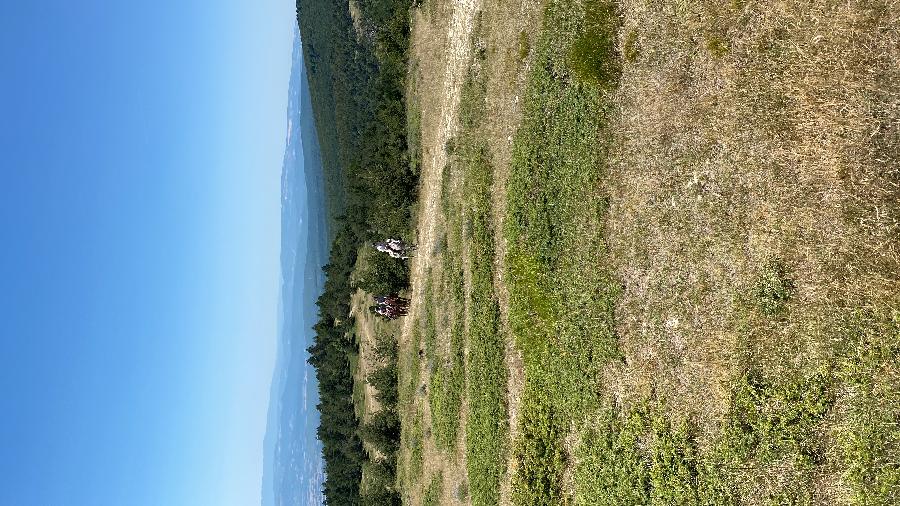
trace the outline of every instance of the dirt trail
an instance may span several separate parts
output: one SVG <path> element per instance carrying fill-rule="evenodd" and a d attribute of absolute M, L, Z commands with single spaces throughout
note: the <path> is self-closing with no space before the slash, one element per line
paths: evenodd
<path fill-rule="evenodd" d="M 447 160 L 445 148 L 447 141 L 455 134 L 458 127 L 458 110 L 461 86 L 465 77 L 465 71 L 471 57 L 470 36 L 479 0 L 462 0 L 453 3 L 449 25 L 447 58 L 439 98 L 440 108 L 438 129 L 435 136 L 423 136 L 423 151 L 426 155 L 421 166 L 420 181 L 419 209 L 417 231 L 418 252 L 412 260 L 411 273 L 411 305 L 409 315 L 404 321 L 401 343 L 408 345 L 413 328 L 418 316 L 424 292 L 425 276 L 430 266 L 437 235 L 442 172 Z"/>
<path fill-rule="evenodd" d="M 356 316 L 356 328 L 358 333 L 359 349 L 359 361 L 355 381 L 362 382 L 364 395 L 364 406 L 363 419 L 368 420 L 370 416 L 381 409 L 380 404 L 376 397 L 376 389 L 365 380 L 376 369 L 376 360 L 374 348 L 376 340 L 375 317 L 368 310 L 369 305 L 373 302 L 370 296 L 360 289 L 351 298 L 351 315 Z"/>
<path fill-rule="evenodd" d="M 471 58 L 470 38 L 476 14 L 480 7 L 480 0 L 461 0 L 435 8 L 430 15 L 419 13 L 412 37 L 414 58 L 418 58 L 418 70 L 423 84 L 418 91 L 422 105 L 422 155 L 417 223 L 417 253 L 410 262 L 410 295 L 411 303 L 408 317 L 404 319 L 399 342 L 401 353 L 417 354 L 419 350 L 410 350 L 415 330 L 422 317 L 428 278 L 438 260 L 434 256 L 437 242 L 442 234 L 441 199 L 443 170 L 447 163 L 446 143 L 457 133 L 460 93 Z M 445 482 L 443 504 L 465 503 L 465 499 L 457 495 L 457 486 L 465 481 L 465 444 L 459 445 L 455 464 L 447 461 L 446 455 L 436 448 L 431 438 L 427 438 L 424 448 L 425 476 L 434 476 L 440 471 Z M 414 402 L 424 402 L 422 413 L 424 423 L 431 422 L 426 399 L 418 398 Z M 409 492 L 412 504 L 422 502 L 416 489 Z M 429 371 L 423 369 L 419 375 L 427 384 Z M 465 429 L 461 424 L 463 439 Z"/>

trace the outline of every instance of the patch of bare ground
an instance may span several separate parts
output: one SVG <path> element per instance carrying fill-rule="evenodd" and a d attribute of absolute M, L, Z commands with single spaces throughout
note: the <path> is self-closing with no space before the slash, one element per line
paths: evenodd
<path fill-rule="evenodd" d="M 372 38 L 372 32 L 371 28 L 367 26 L 357 3 L 355 0 L 348 0 L 348 8 L 355 34 L 358 42 L 371 42 Z"/>
<path fill-rule="evenodd" d="M 814 371 L 834 361 L 833 341 L 848 310 L 900 307 L 900 3 L 892 1 L 728 2 L 622 0 L 621 48 L 626 61 L 616 98 L 615 145 L 609 180 L 608 244 L 625 289 L 615 315 L 626 363 L 609 370 L 607 383 L 622 403 L 654 394 L 664 399 L 671 416 L 696 422 L 701 444 L 713 440 L 727 405 L 729 380 L 750 363 L 769 376 Z M 750 308 L 754 287 L 772 260 L 781 263 L 796 287 L 785 316 L 773 322 Z M 848 501 L 840 473 L 825 471 L 812 499 L 814 504 L 840 504 Z M 778 469 L 769 469 L 742 491 L 751 504 L 766 497 L 768 484 L 780 482 Z"/>
<path fill-rule="evenodd" d="M 359 354 L 359 358 L 356 372 L 353 380 L 363 385 L 363 407 L 362 420 L 368 420 L 370 416 L 381 409 L 380 403 L 376 397 L 376 389 L 365 380 L 378 366 L 374 350 L 376 340 L 375 317 L 368 309 L 374 302 L 371 296 L 362 290 L 358 290 L 351 298 L 351 313 L 355 318 Z"/>
<path fill-rule="evenodd" d="M 411 55 L 420 74 L 416 79 L 421 112 L 422 156 L 417 224 L 417 253 L 411 261 L 411 299 L 410 314 L 404 323 L 402 342 L 407 342 L 421 305 L 426 273 L 432 261 L 434 248 L 438 235 L 442 170 L 447 162 L 446 144 L 456 131 L 459 94 L 470 54 L 469 36 L 477 6 L 475 0 L 466 0 L 432 7 L 428 19 L 418 12 L 414 17 L 411 41 Z"/>
<path fill-rule="evenodd" d="M 379 367 L 378 359 L 374 351 L 377 333 L 375 316 L 368 309 L 374 302 L 373 297 L 362 290 L 358 290 L 351 298 L 351 316 L 355 317 L 356 337 L 359 351 L 355 369 L 353 373 L 354 389 L 354 405 L 357 416 L 361 421 L 366 422 L 381 409 L 381 404 L 376 397 L 377 391 L 367 380 L 372 372 Z M 368 443 L 364 441 L 363 446 L 372 458 L 377 458 L 381 454 Z M 361 399 L 357 397 L 357 392 L 362 392 Z"/>

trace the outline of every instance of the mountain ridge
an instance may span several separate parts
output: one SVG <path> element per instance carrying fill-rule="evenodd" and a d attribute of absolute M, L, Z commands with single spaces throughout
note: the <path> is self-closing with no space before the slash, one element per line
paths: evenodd
<path fill-rule="evenodd" d="M 316 322 L 318 310 L 315 302 L 324 287 L 324 274 L 321 268 L 327 261 L 327 230 L 321 157 L 311 107 L 307 78 L 299 32 L 295 29 L 293 56 L 287 114 L 287 130 L 282 175 L 282 223 L 281 276 L 277 356 L 270 393 L 267 427 L 264 442 L 264 459 L 261 501 L 262 506 L 291 506 L 323 503 L 322 486 L 324 478 L 321 444 L 315 435 L 319 419 L 317 408 L 318 394 L 314 371 L 307 362 L 308 354 L 306 350 L 313 342 L 312 325 Z"/>

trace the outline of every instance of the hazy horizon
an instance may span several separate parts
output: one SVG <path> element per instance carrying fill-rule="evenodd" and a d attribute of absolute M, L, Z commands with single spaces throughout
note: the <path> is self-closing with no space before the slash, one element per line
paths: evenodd
<path fill-rule="evenodd" d="M 320 442 L 316 439 L 318 394 L 314 368 L 306 362 L 314 334 L 312 328 L 317 318 L 316 300 L 324 285 L 324 274 L 321 268 L 327 261 L 328 248 L 321 164 L 299 34 L 295 31 L 287 116 L 288 128 L 282 174 L 282 225 L 279 336 L 276 365 L 272 380 L 264 452 L 262 506 L 292 506 L 302 504 L 322 504 L 323 463 Z"/>

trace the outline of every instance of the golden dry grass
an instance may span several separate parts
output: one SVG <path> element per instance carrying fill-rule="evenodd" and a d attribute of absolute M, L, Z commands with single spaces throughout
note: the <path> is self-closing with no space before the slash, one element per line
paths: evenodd
<path fill-rule="evenodd" d="M 806 373 L 834 365 L 848 314 L 866 310 L 883 313 L 900 307 L 900 3 L 888 1 L 812 2 L 671 2 L 622 0 L 623 25 L 621 41 L 630 51 L 616 96 L 615 145 L 608 191 L 611 196 L 607 239 L 625 289 L 616 316 L 626 363 L 609 371 L 608 383 L 622 402 L 654 395 L 665 398 L 671 417 L 698 421 L 706 442 L 715 438 L 728 405 L 730 381 L 750 363 L 772 377 Z M 772 259 L 782 262 L 795 286 L 787 315 L 774 321 L 751 309 L 754 286 Z M 845 503 L 850 499 L 840 468 L 824 469 L 812 501 L 817 504 Z M 760 470 L 745 492 L 749 503 L 758 503 L 791 472 L 775 467 Z M 849 421 L 837 415 L 829 423 L 836 431 Z M 896 378 L 885 377 L 885 386 L 897 387 Z"/>
<path fill-rule="evenodd" d="M 900 175 L 900 6 L 883 2 L 785 2 L 735 2 L 730 8 L 714 8 L 701 2 L 627 2 L 623 3 L 624 33 L 636 33 L 638 56 L 625 70 L 616 99 L 619 105 L 615 166 L 610 182 L 609 242 L 626 288 L 620 322 L 623 336 L 639 336 L 629 354 L 648 371 L 639 378 L 653 378 L 690 404 L 718 391 L 716 373 L 727 375 L 735 322 L 742 317 L 737 299 L 749 291 L 768 258 L 782 258 L 797 282 L 796 307 L 782 334 L 806 336 L 807 342 L 791 339 L 768 352 L 772 368 L 802 366 L 825 351 L 816 349 L 832 308 L 865 306 L 873 301 L 889 301 L 900 292 Z M 702 45 L 704 33 L 721 33 L 729 50 L 719 57 Z"/>

